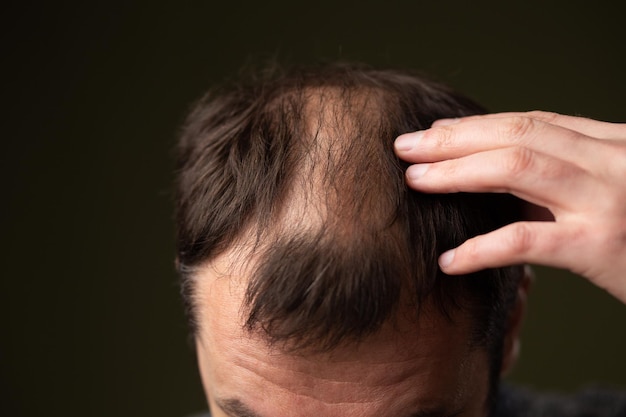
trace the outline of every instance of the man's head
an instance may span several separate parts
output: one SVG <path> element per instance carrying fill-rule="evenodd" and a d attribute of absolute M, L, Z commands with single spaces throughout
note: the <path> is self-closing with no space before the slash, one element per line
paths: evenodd
<path fill-rule="evenodd" d="M 504 363 L 509 361 L 518 313 L 516 297 L 523 275 L 521 267 L 495 269 L 461 277 L 444 276 L 437 267 L 437 256 L 472 236 L 490 231 L 518 219 L 518 201 L 502 195 L 425 195 L 407 189 L 402 175 L 406 166 L 393 155 L 393 141 L 399 134 L 426 128 L 436 119 L 482 113 L 483 108 L 439 85 L 409 74 L 343 65 L 276 73 L 226 91 L 207 95 L 192 112 L 184 128 L 179 145 L 177 212 L 178 230 L 178 262 L 183 281 L 183 290 L 196 336 L 200 366 L 206 391 L 216 415 L 251 416 L 250 409 L 262 416 L 375 416 L 447 415 L 474 416 L 483 415 Z"/>

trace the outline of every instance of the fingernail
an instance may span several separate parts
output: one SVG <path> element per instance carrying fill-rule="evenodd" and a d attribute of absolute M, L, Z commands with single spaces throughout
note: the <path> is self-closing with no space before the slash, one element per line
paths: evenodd
<path fill-rule="evenodd" d="M 452 264 L 455 254 L 455 249 L 446 252 L 440 256 L 439 260 L 439 264 L 441 268 L 445 268 Z"/>
<path fill-rule="evenodd" d="M 423 135 L 423 131 L 418 131 L 412 133 L 404 134 L 398 137 L 395 141 L 394 145 L 396 150 L 401 151 L 408 151 L 414 148 L 418 144 L 421 139 Z"/>
<path fill-rule="evenodd" d="M 428 169 L 430 165 L 431 164 L 425 163 L 421 164 L 418 164 L 412 165 L 407 169 L 406 173 L 408 178 L 412 180 L 416 180 L 423 176 L 424 174 Z"/>
<path fill-rule="evenodd" d="M 440 119 L 436 121 L 432 124 L 433 127 L 440 126 L 446 126 L 458 123 L 461 119 L 459 118 L 448 118 L 444 119 Z"/>

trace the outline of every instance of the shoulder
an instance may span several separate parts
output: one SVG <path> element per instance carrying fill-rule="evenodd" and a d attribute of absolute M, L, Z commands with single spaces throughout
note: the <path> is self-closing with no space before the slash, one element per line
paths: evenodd
<path fill-rule="evenodd" d="M 626 391 L 620 390 L 596 387 L 588 387 L 574 394 L 538 393 L 527 389 L 504 386 L 500 390 L 492 417 L 600 417 L 626 417 Z"/>

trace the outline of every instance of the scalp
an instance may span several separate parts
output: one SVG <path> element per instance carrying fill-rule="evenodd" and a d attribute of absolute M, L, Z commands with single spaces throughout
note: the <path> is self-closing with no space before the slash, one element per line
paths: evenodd
<path fill-rule="evenodd" d="M 483 108 L 442 86 L 410 74 L 348 66 L 334 66 L 321 68 L 298 70 L 208 96 L 200 101 L 184 126 L 179 145 L 177 210 L 178 232 L 178 260 L 183 279 L 183 290 L 192 319 L 196 316 L 194 292 L 197 268 L 211 263 L 218 255 L 234 251 L 234 262 L 249 264 L 251 273 L 243 307 L 248 331 L 261 331 L 271 343 L 286 342 L 295 347 L 314 346 L 327 350 L 347 341 L 361 340 L 391 318 L 401 303 L 412 305 L 417 314 L 420 304 L 428 297 L 441 307 L 442 312 L 470 300 L 477 320 L 481 322 L 480 337 L 497 332 L 517 281 L 504 269 L 478 273 L 474 279 L 446 277 L 438 270 L 437 256 L 472 236 L 485 233 L 515 220 L 516 211 L 507 197 L 488 195 L 428 195 L 409 190 L 404 183 L 405 166 L 393 153 L 393 141 L 399 134 L 427 128 L 435 119 L 481 113 Z"/>

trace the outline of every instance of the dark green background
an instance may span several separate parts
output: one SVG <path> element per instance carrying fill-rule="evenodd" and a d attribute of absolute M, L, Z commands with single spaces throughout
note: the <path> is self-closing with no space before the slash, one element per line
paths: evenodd
<path fill-rule="evenodd" d="M 186 332 L 173 266 L 173 228 L 171 217 L 172 148 L 176 131 L 190 103 L 207 88 L 235 75 L 241 67 L 274 57 L 287 62 L 309 62 L 336 58 L 420 69 L 452 85 L 496 111 L 544 109 L 614 121 L 626 121 L 626 32 L 621 2 L 448 2 L 444 1 L 380 2 L 220 2 L 30 3 L 4 7 L 2 30 L 3 114 L 2 137 L 2 273 L 0 292 L 0 416 L 182 416 L 205 406 Z M 531 299 L 521 361 L 511 379 L 543 389 L 572 390 L 592 380 L 626 387 L 626 307 L 577 277 L 541 268 Z"/>

